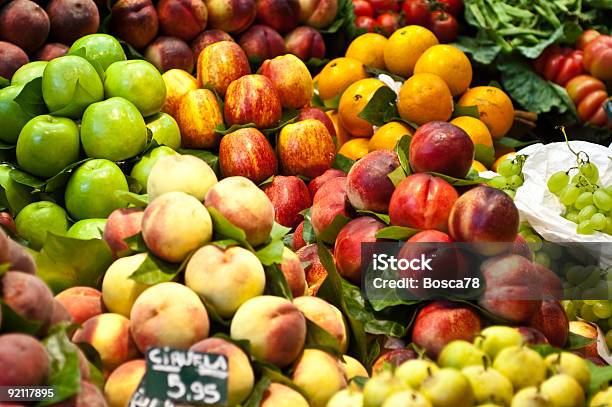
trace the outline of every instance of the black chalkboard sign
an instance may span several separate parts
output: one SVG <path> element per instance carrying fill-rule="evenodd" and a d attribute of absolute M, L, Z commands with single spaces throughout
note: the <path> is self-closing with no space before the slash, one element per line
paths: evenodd
<path fill-rule="evenodd" d="M 177 404 L 186 403 L 191 405 L 222 406 L 226 404 L 227 398 L 227 383 L 229 371 L 227 358 L 223 355 L 190 351 L 164 347 L 162 348 L 151 348 L 146 353 L 146 372 L 137 390 L 132 397 L 128 407 L 173 407 Z"/>

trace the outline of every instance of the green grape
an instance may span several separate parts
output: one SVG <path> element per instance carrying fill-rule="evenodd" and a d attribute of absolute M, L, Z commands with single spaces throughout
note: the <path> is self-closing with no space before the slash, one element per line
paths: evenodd
<path fill-rule="evenodd" d="M 562 171 L 560 171 L 551 175 L 547 182 L 547 185 L 550 191 L 554 194 L 558 194 L 562 191 L 564 187 L 568 185 L 569 181 L 569 177 L 568 174 Z"/>
<path fill-rule="evenodd" d="M 600 231 L 604 230 L 607 225 L 607 219 L 605 215 L 601 213 L 595 213 L 591 218 L 590 220 L 595 230 Z"/>
<path fill-rule="evenodd" d="M 578 234 L 589 235 L 593 234 L 595 230 L 592 223 L 589 218 L 589 220 L 585 220 L 580 222 L 577 227 L 577 232 Z"/>
<path fill-rule="evenodd" d="M 578 211 L 569 211 L 565 216 L 566 219 L 572 221 L 570 222 L 578 223 Z"/>
<path fill-rule="evenodd" d="M 510 197 L 514 199 L 515 195 L 515 191 L 510 189 L 503 189 L 503 193 L 504 192 L 510 196 Z"/>
<path fill-rule="evenodd" d="M 599 318 L 593 313 L 593 309 L 592 306 L 585 303 L 581 308 L 580 311 L 581 318 L 589 322 L 596 322 Z"/>
<path fill-rule="evenodd" d="M 612 307 L 611 307 L 609 302 L 607 301 L 599 301 L 594 305 L 592 306 L 592 310 L 595 316 L 596 316 L 600 319 L 606 319 L 612 316 Z"/>
<path fill-rule="evenodd" d="M 550 267 L 551 263 L 551 259 L 550 258 L 546 253 L 542 252 L 537 252 L 539 253 L 535 253 L 534 260 L 534 262 L 542 265 L 546 267 Z"/>
<path fill-rule="evenodd" d="M 596 165 L 590 162 L 589 163 L 585 163 L 581 165 L 580 164 L 579 172 L 585 177 L 592 183 L 595 184 L 599 179 L 599 173 L 598 169 Z"/>
<path fill-rule="evenodd" d="M 592 288 L 596 286 L 600 280 L 600 273 L 599 269 L 595 266 L 590 265 L 583 268 L 582 280 L 579 284 L 580 289 L 585 289 Z"/>
<path fill-rule="evenodd" d="M 502 176 L 507 177 L 520 174 L 521 170 L 521 166 L 519 163 L 515 163 L 513 159 L 508 159 L 499 164 L 497 168 L 497 172 Z"/>
<path fill-rule="evenodd" d="M 554 243 L 544 242 L 543 246 L 544 250 L 549 256 L 552 260 L 557 260 L 561 258 L 563 254 L 563 249 L 558 245 Z"/>
<path fill-rule="evenodd" d="M 507 178 L 503 176 L 497 176 L 492 178 L 487 182 L 489 186 L 494 187 L 492 188 L 502 189 L 506 187 L 507 183 Z"/>
<path fill-rule="evenodd" d="M 599 189 L 593 193 L 593 202 L 597 207 L 603 211 L 609 211 L 612 207 L 612 197 L 609 196 L 608 193 L 600 189 Z"/>
<path fill-rule="evenodd" d="M 564 205 L 569 206 L 573 204 L 581 193 L 580 189 L 573 185 L 567 185 L 562 191 L 559 196 L 560 201 Z"/>
<path fill-rule="evenodd" d="M 588 276 L 586 275 L 583 267 L 579 265 L 574 265 L 570 267 L 566 273 L 566 277 L 567 281 L 574 285 L 578 285 L 582 282 L 584 281 L 584 277 Z"/>
<path fill-rule="evenodd" d="M 563 301 L 563 306 L 567 316 L 568 316 L 568 319 L 573 320 L 577 317 L 576 316 L 577 309 L 572 301 Z"/>
<path fill-rule="evenodd" d="M 538 236 L 534 234 L 527 236 L 523 238 L 529 243 L 530 248 L 534 251 L 538 251 L 542 249 L 543 242 L 541 238 Z"/>
<path fill-rule="evenodd" d="M 612 219 L 609 214 L 607 217 L 607 224 L 603 231 L 605 233 L 612 235 Z"/>
<path fill-rule="evenodd" d="M 605 187 L 605 189 L 606 193 L 610 196 L 612 197 L 612 184 Z"/>
<path fill-rule="evenodd" d="M 523 180 L 521 176 L 517 175 L 512 175 L 512 176 L 508 178 L 508 184 L 515 189 L 516 189 L 523 185 Z"/>
<path fill-rule="evenodd" d="M 580 222 L 591 219 L 593 215 L 597 213 L 598 212 L 597 208 L 593 205 L 589 205 L 585 207 L 578 213 L 578 221 Z"/>
<path fill-rule="evenodd" d="M 583 303 L 587 305 L 591 306 L 595 305 L 598 301 L 599 300 L 584 300 Z"/>
<path fill-rule="evenodd" d="M 575 208 L 579 210 L 580 210 L 589 205 L 593 204 L 593 193 L 586 191 L 588 192 L 583 192 L 579 195 L 574 204 Z"/>

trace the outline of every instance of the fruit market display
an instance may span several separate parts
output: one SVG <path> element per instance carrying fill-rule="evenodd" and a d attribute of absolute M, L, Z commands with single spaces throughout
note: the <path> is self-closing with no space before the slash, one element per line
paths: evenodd
<path fill-rule="evenodd" d="M 611 55 L 605 2 L 567 0 L 550 2 L 455 0 L 123 0 L 104 2 L 88 0 L 0 1 L 0 386 L 49 386 L 39 401 L 10 401 L 0 392 L 0 406 L 122 407 L 140 405 L 138 399 L 157 386 L 184 390 L 163 405 L 218 405 L 252 407 L 468 407 L 612 407 L 612 300 L 610 296 L 612 224 L 612 164 L 572 144 L 575 136 L 610 146 L 612 103 L 609 99 Z M 400 277 L 447 277 L 448 273 L 480 283 L 467 297 L 455 292 L 431 295 L 423 287 L 389 288 L 382 297 L 370 296 L 371 278 L 387 274 L 368 265 L 371 244 L 397 246 L 403 258 L 434 253 L 434 271 L 400 273 Z M 168 372 L 154 385 L 151 349 L 223 355 L 228 366 L 224 401 L 207 403 L 193 398 L 205 387 L 189 386 Z M 551 232 L 525 216 L 521 194 L 530 184 L 530 144 L 562 139 L 573 158 L 546 178 L 547 219 L 573 222 L 567 241 L 547 240 Z M 595 257 L 587 250 L 597 241 Z"/>

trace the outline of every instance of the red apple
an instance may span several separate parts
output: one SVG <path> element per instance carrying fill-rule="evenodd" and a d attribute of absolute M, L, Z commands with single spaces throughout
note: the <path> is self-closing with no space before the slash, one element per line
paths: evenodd
<path fill-rule="evenodd" d="M 257 8 L 255 0 L 204 0 L 208 9 L 210 28 L 217 29 L 230 33 L 237 33 L 243 31 L 252 24 L 256 16 Z"/>
<path fill-rule="evenodd" d="M 387 213 L 392 194 L 394 193 L 395 187 L 387 175 L 397 168 L 400 164 L 397 154 L 393 151 L 385 150 L 377 150 L 369 153 L 355 163 L 350 170 L 347 176 L 347 191 L 349 200 L 354 208 L 360 210 L 365 210 L 382 213 Z"/>
<path fill-rule="evenodd" d="M 224 136 L 221 140 L 219 150 L 219 161 L 221 172 L 224 177 L 235 176 L 243 176 L 258 184 L 277 173 L 277 162 L 276 155 L 268 140 L 259 130 L 252 128 L 243 128 Z"/>
<path fill-rule="evenodd" d="M 376 235 L 377 231 L 385 227 L 383 223 L 371 217 L 359 217 L 348 222 L 339 232 L 335 242 L 334 251 L 334 256 L 336 260 L 336 266 L 341 276 L 356 284 L 360 285 L 362 274 L 362 243 L 372 243 L 377 241 Z"/>
<path fill-rule="evenodd" d="M 33 60 L 49 61 L 58 57 L 63 56 L 69 51 L 69 47 L 63 44 L 57 43 L 47 43 L 40 48 L 33 56 Z"/>
<path fill-rule="evenodd" d="M 0 76 L 10 80 L 17 69 L 29 62 L 27 54 L 19 47 L 11 43 L 3 41 L 0 41 Z"/>
<path fill-rule="evenodd" d="M 336 153 L 336 149 L 332 138 L 326 128 L 320 121 L 313 119 L 306 120 L 290 124 L 283 127 L 278 137 L 277 146 L 282 173 L 288 175 L 300 175 L 312 178 L 322 174 L 332 166 Z"/>
<path fill-rule="evenodd" d="M 325 125 L 329 133 L 332 137 L 336 137 L 336 133 L 334 125 L 329 116 L 322 110 L 318 108 L 314 107 L 305 107 L 300 110 L 300 113 L 296 121 L 301 121 L 309 119 L 314 119 L 318 120 Z"/>
<path fill-rule="evenodd" d="M 292 240 L 292 249 L 294 250 L 298 250 L 303 247 L 307 245 L 303 237 L 304 221 L 301 221 L 295 229 Z"/>
<path fill-rule="evenodd" d="M 154 39 L 157 34 L 159 26 L 158 16 L 154 6 L 151 0 L 119 0 L 113 5 L 112 9 L 110 25 L 112 32 L 135 48 L 140 49 L 145 47 Z"/>
<path fill-rule="evenodd" d="M 317 191 L 327 182 L 332 179 L 340 177 L 346 177 L 346 175 L 343 171 L 336 169 L 331 168 L 327 170 L 322 174 L 314 178 L 309 182 L 308 187 L 310 191 L 311 196 L 313 199 Z"/>
<path fill-rule="evenodd" d="M 275 176 L 271 183 L 267 184 L 262 188 L 274 206 L 275 212 L 275 221 L 284 226 L 292 228 L 296 227 L 303 219 L 303 217 L 300 212 L 310 207 L 312 202 L 310 196 L 309 191 L 305 183 L 300 178 L 293 176 Z"/>
<path fill-rule="evenodd" d="M 232 82 L 226 90 L 224 114 L 227 125 L 253 123 L 259 128 L 265 129 L 276 125 L 281 118 L 282 110 L 280 99 L 274 87 L 269 79 L 262 75 L 245 75 Z"/>

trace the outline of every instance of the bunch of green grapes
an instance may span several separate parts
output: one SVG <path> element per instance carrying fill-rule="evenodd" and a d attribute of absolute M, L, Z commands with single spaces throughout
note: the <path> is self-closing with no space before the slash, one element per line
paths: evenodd
<path fill-rule="evenodd" d="M 517 155 L 513 158 L 510 158 L 500 163 L 497 168 L 497 172 L 499 175 L 488 180 L 487 184 L 492 187 L 503 190 L 505 192 L 513 198 L 514 198 L 517 189 L 523 185 L 524 180 L 522 170 L 523 165 L 526 159 L 526 155 Z"/>
<path fill-rule="evenodd" d="M 552 269 L 555 269 L 555 261 L 560 259 L 562 257 L 563 253 L 562 247 L 556 244 L 545 241 L 530 225 L 528 222 L 522 222 L 519 226 L 519 234 L 526 240 L 533 252 L 534 256 L 534 262 L 538 263 Z"/>

